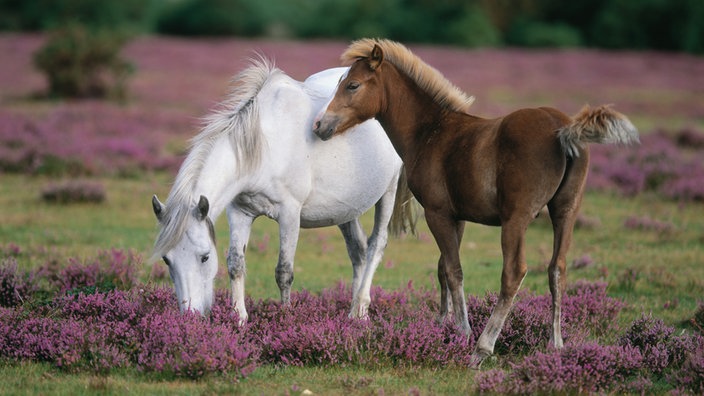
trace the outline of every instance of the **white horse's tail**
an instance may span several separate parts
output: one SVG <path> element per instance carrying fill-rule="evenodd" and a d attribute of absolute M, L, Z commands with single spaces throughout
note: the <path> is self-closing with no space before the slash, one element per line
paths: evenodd
<path fill-rule="evenodd" d="M 575 157 L 579 157 L 579 149 L 583 147 L 585 143 L 600 143 L 623 144 L 627 145 L 639 143 L 639 138 L 638 131 L 626 116 L 612 109 L 607 105 L 592 108 L 587 105 L 583 107 L 579 113 L 574 117 L 571 123 L 563 127 L 558 130 L 558 137 L 564 150 L 568 156 Z"/>
<path fill-rule="evenodd" d="M 408 186 L 405 166 L 402 166 L 398 181 L 397 188 L 392 216 L 389 225 L 389 231 L 394 236 L 398 236 L 404 233 L 416 234 L 416 225 L 418 217 L 418 213 L 417 202 L 414 197 Z"/>

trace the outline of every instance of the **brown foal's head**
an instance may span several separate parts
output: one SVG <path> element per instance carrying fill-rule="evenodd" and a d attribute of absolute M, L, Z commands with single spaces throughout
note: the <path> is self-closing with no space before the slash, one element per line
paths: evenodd
<path fill-rule="evenodd" d="M 330 102 L 321 111 L 315 119 L 313 126 L 313 132 L 323 140 L 327 140 L 337 134 L 343 133 L 350 128 L 371 118 L 375 117 L 382 107 L 383 88 L 380 79 L 380 71 L 384 58 L 383 50 L 376 44 L 368 57 L 359 59 L 353 63 L 348 71 L 342 78 Z"/>

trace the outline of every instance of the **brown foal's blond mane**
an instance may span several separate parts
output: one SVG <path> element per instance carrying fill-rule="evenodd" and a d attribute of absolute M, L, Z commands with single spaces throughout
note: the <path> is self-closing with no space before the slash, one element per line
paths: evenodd
<path fill-rule="evenodd" d="M 361 39 L 351 43 L 347 49 L 341 56 L 342 65 L 348 66 L 361 58 L 369 58 L 375 45 L 379 46 L 384 54 L 384 59 L 392 64 L 403 73 L 416 82 L 419 87 L 433 97 L 434 101 L 444 108 L 466 113 L 474 101 L 474 97 L 468 95 L 448 80 L 436 69 L 427 64 L 400 43 L 384 39 Z"/>

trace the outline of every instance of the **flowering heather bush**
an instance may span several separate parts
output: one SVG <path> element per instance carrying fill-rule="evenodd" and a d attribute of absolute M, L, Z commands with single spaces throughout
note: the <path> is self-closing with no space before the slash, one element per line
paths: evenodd
<path fill-rule="evenodd" d="M 82 180 L 71 180 L 63 182 L 50 184 L 42 190 L 42 199 L 48 202 L 65 204 L 70 203 L 79 203 L 83 202 L 102 203 L 106 198 L 105 189 L 101 183 Z"/>
<path fill-rule="evenodd" d="M 19 273 L 17 267 L 17 262 L 14 257 L 10 257 L 0 262 L 0 307 L 12 307 L 21 304 L 31 296 L 38 288 L 33 279 L 33 274 L 29 273 Z"/>
<path fill-rule="evenodd" d="M 696 327 L 698 331 L 704 335 L 704 302 L 700 301 L 698 305 L 698 307 L 695 313 L 693 318 L 691 319 L 691 323 Z"/>
<path fill-rule="evenodd" d="M 219 373 L 246 374 L 257 359 L 258 348 L 238 328 L 216 323 L 209 323 L 208 319 L 194 313 L 189 312 L 182 314 L 175 310 L 170 310 L 163 313 L 142 317 L 138 327 L 144 331 L 139 337 L 140 343 L 136 359 L 136 365 L 140 370 L 161 372 L 181 377 L 198 378 L 211 373 Z"/>
<path fill-rule="evenodd" d="M 585 254 L 573 260 L 572 264 L 572 268 L 576 269 L 580 269 L 588 267 L 593 265 L 594 261 L 592 257 L 588 254 Z"/>
<path fill-rule="evenodd" d="M 677 227 L 673 224 L 668 222 L 656 220 L 646 216 L 638 217 L 640 216 L 629 216 L 624 222 L 624 227 L 628 229 L 634 230 L 638 230 L 653 231 L 661 234 L 665 234 L 673 232 Z"/>
<path fill-rule="evenodd" d="M 468 310 L 475 337 L 462 337 L 451 322 L 437 322 L 437 291 L 415 290 L 411 283 L 404 289 L 388 292 L 376 287 L 372 289 L 372 307 L 367 321 L 347 318 L 351 292 L 343 283 L 318 295 L 305 291 L 292 293 L 290 307 L 281 307 L 279 302 L 246 299 L 250 312 L 249 321 L 241 326 L 225 292 L 216 293 L 216 302 L 209 317 L 179 312 L 172 289 L 137 284 L 133 267 L 141 261 L 130 253 L 114 250 L 83 262 L 74 259 L 63 271 L 45 267 L 28 278 L 19 277 L 11 258 L 4 263 L 0 276 L 15 285 L 26 283 L 26 299 L 31 301 L 38 289 L 33 286 L 43 275 L 60 292 L 38 304 L 11 304 L 0 308 L 0 360 L 47 362 L 62 370 L 106 373 L 118 368 L 133 368 L 141 371 L 162 373 L 168 377 L 199 378 L 213 374 L 241 378 L 263 364 L 310 366 L 351 365 L 374 367 L 381 365 L 404 366 L 467 366 L 476 338 L 494 306 L 496 294 L 468 298 Z M 670 379 L 682 391 L 696 391 L 701 384 L 696 375 L 701 365 L 702 336 L 675 336 L 674 330 L 647 316 L 633 324 L 616 345 L 601 346 L 589 340 L 617 332 L 614 322 L 624 303 L 606 296 L 606 283 L 577 282 L 570 286 L 563 302 L 566 348 L 558 352 L 547 347 L 550 327 L 550 296 L 522 292 L 498 342 L 497 352 L 506 366 L 476 375 L 478 392 L 518 393 L 639 392 L 649 389 L 653 377 Z M 100 287 L 101 282 L 110 283 L 111 287 Z"/>
<path fill-rule="evenodd" d="M 688 128 L 675 136 L 662 130 L 642 136 L 640 145 L 625 152 L 623 148 L 599 145 L 595 145 L 592 150 L 590 173 L 587 182 L 588 188 L 596 190 L 610 190 L 615 189 L 625 195 L 635 195 L 645 191 L 654 191 L 668 198 L 686 201 L 704 201 L 704 156 L 702 152 L 703 145 L 697 143 L 704 140 L 704 134 Z"/>
<path fill-rule="evenodd" d="M 16 257 L 22 254 L 22 248 L 18 245 L 14 243 L 11 242 L 5 245 L 0 245 L 0 256 L 7 257 Z"/>
<path fill-rule="evenodd" d="M 553 350 L 546 352 L 538 352 L 525 358 L 521 363 L 513 364 L 511 372 L 501 374 L 497 368 L 476 377 L 477 389 L 483 392 L 492 392 L 506 394 L 539 394 L 602 393 L 616 390 L 628 380 L 635 379 L 641 366 L 643 358 L 636 348 L 616 346 L 601 346 L 592 342 L 578 345 L 570 345 L 561 350 Z"/>
<path fill-rule="evenodd" d="M 182 116 L 168 118 L 157 113 L 144 113 L 137 110 L 104 103 L 87 101 L 60 105 L 50 109 L 47 114 L 40 115 L 19 113 L 13 110 L 0 109 L 0 170 L 36 174 L 63 175 L 129 175 L 138 171 L 151 170 L 176 169 L 179 159 L 172 155 L 166 155 L 161 151 L 169 132 L 193 125 Z"/>
<path fill-rule="evenodd" d="M 46 278 L 52 286 L 62 293 L 69 291 L 88 291 L 120 289 L 125 290 L 130 288 L 137 283 L 137 271 L 142 265 L 142 258 L 132 251 L 127 252 L 117 249 L 101 252 L 98 257 L 82 262 L 76 259 L 69 259 L 69 265 L 58 269 L 56 263 L 47 263 L 37 271 L 38 275 Z"/>
<path fill-rule="evenodd" d="M 702 337 L 698 335 L 674 335 L 675 329 L 665 325 L 661 319 L 654 318 L 650 315 L 644 316 L 632 323 L 630 327 L 619 341 L 620 345 L 638 348 L 643 356 L 644 360 L 644 366 L 654 373 L 659 374 L 669 368 L 678 368 L 682 366 L 688 355 L 694 352 L 698 345 L 702 345 Z"/>
<path fill-rule="evenodd" d="M 617 331 L 615 320 L 625 304 L 606 295 L 606 282 L 589 283 L 581 281 L 570 285 L 562 301 L 563 323 L 563 336 L 567 343 L 584 341 L 589 335 L 599 336 Z M 547 345 L 552 329 L 551 296 L 547 294 L 536 296 L 526 291 L 520 291 L 512 310 L 497 341 L 495 354 L 518 354 L 529 353 Z M 489 293 L 483 300 L 469 295 L 468 302 L 468 316 L 474 332 L 478 335 L 482 331 L 497 300 L 496 293 Z"/>
<path fill-rule="evenodd" d="M 692 353 L 688 355 L 681 368 L 670 375 L 669 380 L 675 386 L 677 390 L 684 394 L 690 394 L 699 395 L 704 394 L 704 343 L 700 342 Z"/>
<path fill-rule="evenodd" d="M 359 362 L 362 349 L 364 336 L 367 326 L 365 322 L 349 319 L 346 310 L 350 300 L 344 287 L 339 287 L 335 290 L 324 292 L 326 296 L 316 297 L 305 291 L 292 295 L 290 307 L 281 308 L 278 303 L 261 301 L 253 307 L 249 318 L 254 338 L 262 345 L 262 360 L 271 363 L 281 363 L 291 365 L 301 365 L 320 364 L 324 365 L 355 362 Z M 341 307 L 342 301 L 346 301 L 345 309 Z"/>

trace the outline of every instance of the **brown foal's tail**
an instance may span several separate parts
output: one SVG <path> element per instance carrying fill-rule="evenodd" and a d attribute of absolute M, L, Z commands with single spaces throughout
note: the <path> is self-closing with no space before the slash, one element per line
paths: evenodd
<path fill-rule="evenodd" d="M 579 149 L 587 143 L 595 143 L 630 144 L 639 143 L 639 137 L 638 132 L 634 125 L 630 122 L 626 116 L 612 109 L 607 105 L 603 105 L 596 108 L 592 108 L 586 105 L 582 109 L 573 119 L 571 123 L 559 129 L 558 134 L 561 144 L 568 156 L 575 157 L 579 157 Z"/>

